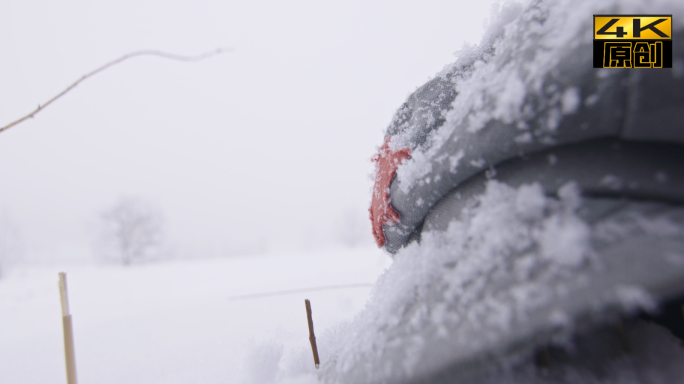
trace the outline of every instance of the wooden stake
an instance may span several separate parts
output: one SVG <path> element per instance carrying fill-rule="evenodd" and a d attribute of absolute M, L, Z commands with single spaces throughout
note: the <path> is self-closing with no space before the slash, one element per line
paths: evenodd
<path fill-rule="evenodd" d="M 66 276 L 64 272 L 59 272 L 59 285 L 61 304 L 63 325 L 64 341 L 67 379 L 67 384 L 77 384 L 74 343 L 73 334 L 72 320 L 69 310 Z"/>
<path fill-rule="evenodd" d="M 315 365 L 316 369 L 318 369 L 320 364 L 319 357 L 317 349 L 316 341 L 314 333 L 314 329 L 312 317 L 312 312 L 310 302 L 308 299 L 305 299 L 305 303 L 307 314 L 309 333 L 309 339 L 311 344 Z"/>

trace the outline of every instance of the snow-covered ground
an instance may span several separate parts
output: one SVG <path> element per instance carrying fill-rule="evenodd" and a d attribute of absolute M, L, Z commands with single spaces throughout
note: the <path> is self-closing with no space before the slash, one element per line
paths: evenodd
<path fill-rule="evenodd" d="M 421 245 L 414 244 L 397 254 L 394 261 L 378 249 L 345 249 L 242 257 L 159 262 L 129 267 L 98 265 L 25 266 L 12 269 L 0 282 L 0 383 L 22 384 L 66 382 L 56 272 L 67 271 L 71 311 L 74 320 L 77 366 L 80 383 L 216 383 L 283 384 L 400 382 L 431 367 L 430 361 L 447 361 L 475 354 L 484 343 L 492 347 L 512 334 L 511 327 L 534 319 L 525 313 L 562 294 L 544 287 L 562 285 L 567 271 L 587 274 L 591 269 L 568 263 L 582 246 L 548 245 L 560 252 L 514 252 L 523 244 L 543 242 L 561 223 L 566 235 L 591 236 L 573 212 L 578 200 L 570 189 L 559 199 L 543 196 L 534 185 L 516 189 L 492 181 L 469 221 L 455 221 L 445 233 L 427 233 Z M 684 350 L 666 330 L 644 327 L 631 338 L 636 354 L 611 361 L 604 381 L 572 366 L 557 379 L 540 375 L 534 366 L 524 366 L 513 375 L 494 375 L 488 383 L 670 383 L 681 375 Z M 322 367 L 315 370 L 309 344 L 304 299 L 311 299 Z M 533 260 L 541 270 L 534 279 L 525 273 Z M 300 291 L 304 288 L 331 287 L 339 285 L 358 285 L 347 288 Z M 508 268 L 499 268 L 508 262 L 516 266 L 506 279 Z M 676 233 L 661 233 L 663 238 L 681 236 L 681 229 Z M 507 280 L 509 285 L 487 284 Z M 552 255 L 556 260 L 540 261 Z M 280 295 L 256 295 L 276 292 Z"/>
<path fill-rule="evenodd" d="M 282 380 L 317 381 L 309 344 L 304 299 L 311 299 L 316 333 L 320 335 L 333 325 L 351 318 L 362 308 L 377 277 L 391 260 L 377 249 L 353 249 L 202 260 L 161 262 L 125 268 L 111 265 L 88 266 L 16 267 L 0 283 L 0 383 L 42 384 L 66 382 L 57 276 L 58 271 L 67 271 L 71 312 L 73 316 L 79 383 L 171 384 L 176 383 L 265 383 L 276 379 L 275 374 L 287 375 Z M 244 295 L 343 284 L 369 284 L 358 287 L 301 292 L 256 298 L 238 298 Z M 319 344 L 322 356 L 326 355 L 326 345 Z"/>

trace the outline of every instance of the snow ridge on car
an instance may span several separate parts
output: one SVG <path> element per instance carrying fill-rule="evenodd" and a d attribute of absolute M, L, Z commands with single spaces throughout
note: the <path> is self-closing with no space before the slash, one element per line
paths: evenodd
<path fill-rule="evenodd" d="M 524 9 L 518 4 L 504 4 L 480 47 L 468 47 L 459 53 L 458 60 L 408 98 L 388 127 L 386 134 L 391 150 L 411 149 L 411 157 L 399 166 L 390 190 L 392 206 L 401 218 L 400 223 L 384 225 L 385 249 L 393 253 L 413 239 L 418 239 L 426 215 L 438 201 L 467 179 L 489 170 L 492 175 L 500 162 L 563 145 L 610 137 L 617 139 L 684 143 L 684 129 L 676 129 L 684 119 L 684 73 L 683 67 L 684 35 L 681 23 L 674 26 L 675 69 L 648 71 L 592 68 L 592 14 L 607 11 L 618 4 L 558 1 L 551 6 L 544 2 L 533 2 Z M 672 12 L 682 8 L 680 4 L 664 2 L 648 6 L 652 13 L 658 10 Z M 647 7 L 634 1 L 632 14 Z M 556 11 L 573 6 L 565 12 Z"/>

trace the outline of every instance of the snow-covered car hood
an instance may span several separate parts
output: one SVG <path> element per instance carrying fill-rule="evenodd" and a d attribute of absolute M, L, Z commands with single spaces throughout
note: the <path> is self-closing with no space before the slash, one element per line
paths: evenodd
<path fill-rule="evenodd" d="M 395 253 L 393 266 L 381 277 L 365 310 L 352 322 L 318 339 L 334 349 L 323 361 L 319 379 L 329 383 L 473 382 L 484 373 L 524 365 L 541 345 L 560 344 L 572 349 L 572 336 L 641 312 L 653 312 L 662 302 L 684 294 L 684 151 L 684 92 L 684 3 L 675 1 L 580 1 L 558 0 L 502 5 L 479 46 L 461 49 L 457 61 L 412 95 L 396 115 L 386 133 L 388 152 L 409 149 L 411 158 L 400 162 L 388 193 L 389 202 L 400 218 L 399 223 L 384 222 L 385 250 Z M 673 69 L 645 71 L 592 69 L 592 14 L 673 14 L 675 56 Z M 650 382 L 647 376 L 655 371 L 666 382 L 680 378 L 684 371 L 677 362 L 684 354 L 667 333 L 655 335 L 651 347 L 669 352 L 653 360 L 653 350 L 636 352 L 626 364 L 624 356 L 607 351 L 602 355 L 612 363 L 601 366 L 601 373 L 570 365 L 570 373 L 552 382 L 602 382 L 601 375 L 610 382 Z M 527 376 L 499 376 L 502 382 L 528 382 L 538 380 Z M 635 98 L 647 99 L 660 91 L 659 103 L 636 103 Z M 570 152 L 575 153 L 572 167 L 563 166 Z M 626 175 L 608 173 L 612 166 Z"/>
<path fill-rule="evenodd" d="M 679 129 L 684 118 L 684 31 L 678 14 L 682 14 L 682 4 L 664 0 L 655 2 L 627 1 L 580 2 L 552 1 L 535 1 L 524 6 L 516 3 L 505 3 L 495 16 L 480 45 L 463 49 L 457 53 L 458 59 L 412 95 L 397 113 L 386 132 L 390 150 L 410 149 L 411 158 L 400 163 L 389 192 L 392 207 L 401 219 L 384 224 L 385 249 L 393 253 L 419 235 L 425 216 L 445 195 L 471 177 L 489 170 L 493 172 L 501 162 L 556 147 L 601 138 L 684 143 L 684 129 Z M 602 13 L 674 13 L 674 53 L 673 68 L 664 70 L 592 69 L 592 15 Z M 637 193 L 661 195 L 642 182 L 629 187 Z M 676 192 L 684 199 L 684 188 Z"/>

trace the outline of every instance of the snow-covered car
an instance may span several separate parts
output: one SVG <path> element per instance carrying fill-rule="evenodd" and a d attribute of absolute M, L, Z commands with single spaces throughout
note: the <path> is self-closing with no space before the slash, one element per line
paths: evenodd
<path fill-rule="evenodd" d="M 684 105 L 684 3 L 673 1 L 555 1 L 502 4 L 479 46 L 463 48 L 456 61 L 410 96 L 387 128 L 384 142 L 373 159 L 377 163 L 370 215 L 377 244 L 394 255 L 394 264 L 379 281 L 367 308 L 346 331 L 344 346 L 330 358 L 322 373 L 323 381 L 355 383 L 586 382 L 680 382 L 684 376 L 684 350 L 679 339 L 684 338 Z M 593 14 L 673 14 L 673 64 L 671 69 L 592 69 Z"/>

